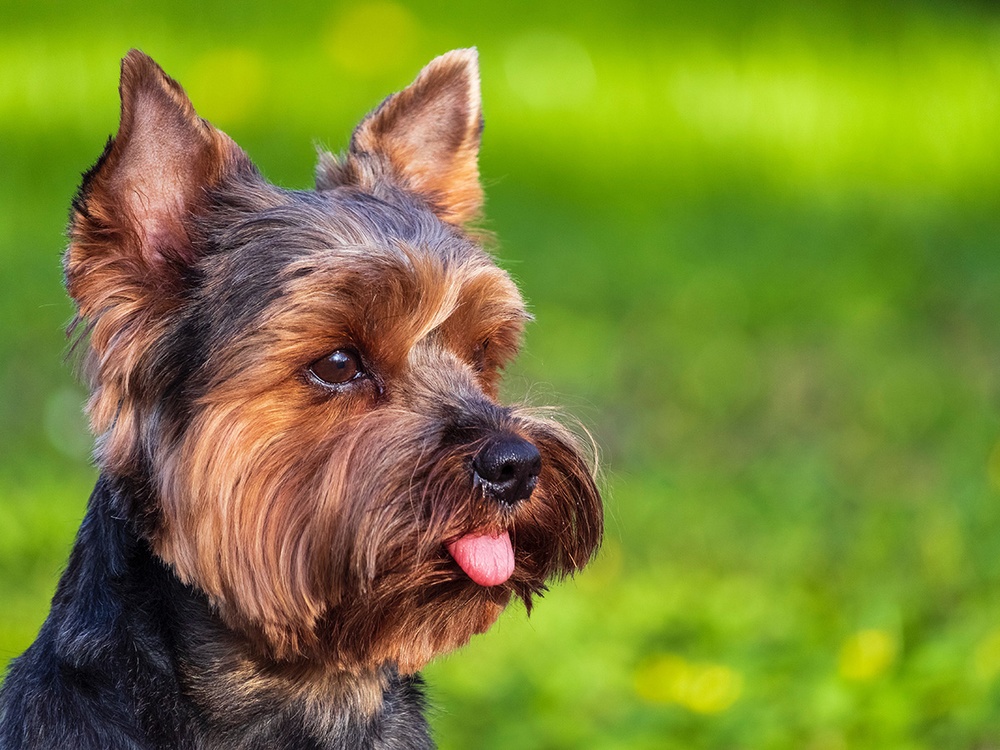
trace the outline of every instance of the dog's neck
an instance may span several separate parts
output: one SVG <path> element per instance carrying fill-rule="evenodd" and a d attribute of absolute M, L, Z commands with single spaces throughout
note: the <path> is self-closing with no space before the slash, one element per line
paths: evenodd
<path fill-rule="evenodd" d="M 149 710 L 161 724 L 159 734 L 170 735 L 167 716 L 177 716 L 175 747 L 212 748 L 279 747 L 366 748 L 389 739 L 382 747 L 433 748 L 422 712 L 424 704 L 419 677 L 401 677 L 391 665 L 357 676 L 312 663 L 277 664 L 254 654 L 247 641 L 224 625 L 203 594 L 181 582 L 150 550 L 149 545 L 127 519 L 137 517 L 124 509 L 142 501 L 127 484 L 101 478 L 96 486 L 73 553 L 56 596 L 48 628 L 54 628 L 57 651 L 61 644 L 74 669 L 94 681 L 114 680 L 113 671 L 126 668 L 158 686 L 164 703 Z M 81 630 L 68 636 L 75 642 L 66 643 L 68 626 Z M 82 653 L 78 643 L 86 638 L 90 646 Z M 198 737 L 185 737 L 195 725 Z M 183 716 L 198 716 L 197 722 L 184 721 Z"/>
<path fill-rule="evenodd" d="M 402 678 L 388 665 L 376 671 L 358 674 L 337 671 L 326 665 L 308 662 L 276 663 L 253 653 L 246 641 L 226 628 L 208 608 L 202 597 L 195 596 L 182 603 L 181 619 L 185 624 L 185 642 L 177 644 L 182 685 L 197 707 L 199 715 L 209 718 L 213 735 L 222 738 L 268 730 L 276 718 L 287 722 L 293 716 L 299 730 L 314 738 L 335 737 L 341 744 L 344 736 L 356 737 L 360 746 L 365 746 L 361 738 L 400 709 L 415 709 L 414 716 L 419 719 L 423 702 L 419 692 L 419 679 Z M 198 611 L 192 618 L 192 608 Z"/>

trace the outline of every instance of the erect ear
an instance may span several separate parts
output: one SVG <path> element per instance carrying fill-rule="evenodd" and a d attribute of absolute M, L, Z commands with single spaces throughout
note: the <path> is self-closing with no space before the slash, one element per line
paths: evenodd
<path fill-rule="evenodd" d="M 64 260 L 67 287 L 90 334 L 91 365 L 94 390 L 90 406 L 92 424 L 96 432 L 103 433 L 126 407 L 135 363 L 165 329 L 169 311 L 181 304 L 183 287 L 200 252 L 197 240 L 192 235 L 192 217 L 207 203 L 207 190 L 235 171 L 254 169 L 245 155 L 226 135 L 198 117 L 182 88 L 145 54 L 132 49 L 121 62 L 121 117 L 118 133 L 107 145 L 97 164 L 86 174 L 73 206 L 69 231 L 71 241 Z"/>
<path fill-rule="evenodd" d="M 477 51 L 470 48 L 454 50 L 431 61 L 409 87 L 389 97 L 355 129 L 347 156 L 339 159 L 329 154 L 322 154 L 317 172 L 317 187 L 322 190 L 346 184 L 356 184 L 371 190 L 377 189 L 380 180 L 389 178 L 425 199 L 442 219 L 460 226 L 476 218 L 482 206 L 483 195 L 479 180 L 477 160 L 483 123 L 482 118 Z"/>
<path fill-rule="evenodd" d="M 133 48 L 121 62 L 121 119 L 117 135 L 110 139 L 100 160 L 86 175 L 74 203 L 70 229 L 71 243 L 67 257 L 67 272 L 71 295 L 88 308 L 86 291 L 78 297 L 76 282 L 85 282 L 92 268 L 117 256 L 146 267 L 146 271 L 156 276 L 155 283 L 162 288 L 163 274 L 169 274 L 170 267 L 189 266 L 197 259 L 188 229 L 191 216 L 205 198 L 205 190 L 230 172 L 250 165 L 244 153 L 223 133 L 199 118 L 180 85 L 166 74 L 151 58 Z"/>

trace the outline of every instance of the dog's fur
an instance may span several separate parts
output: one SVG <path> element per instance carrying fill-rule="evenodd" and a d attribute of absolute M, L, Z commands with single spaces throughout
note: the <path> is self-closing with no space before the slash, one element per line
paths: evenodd
<path fill-rule="evenodd" d="M 74 199 L 65 271 L 92 390 L 89 406 L 100 476 L 39 639 L 11 667 L 0 694 L 0 749 L 430 748 L 418 669 L 489 628 L 514 594 L 529 604 L 549 579 L 574 572 L 589 560 L 600 541 L 603 514 L 591 471 L 570 432 L 531 411 L 498 404 L 499 370 L 516 355 L 527 314 L 515 285 L 480 246 L 481 234 L 470 228 L 483 203 L 477 161 L 482 124 L 475 50 L 456 50 L 432 61 L 411 86 L 389 98 L 358 125 L 345 156 L 321 155 L 315 191 L 284 191 L 266 182 L 234 141 L 198 117 L 180 86 L 143 54 L 133 50 L 122 62 L 120 127 Z M 484 573 L 454 550 L 470 537 L 511 542 L 513 571 Z"/>

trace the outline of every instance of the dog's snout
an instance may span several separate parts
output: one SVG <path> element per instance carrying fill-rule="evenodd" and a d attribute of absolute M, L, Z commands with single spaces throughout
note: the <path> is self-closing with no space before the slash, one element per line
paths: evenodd
<path fill-rule="evenodd" d="M 473 468 L 483 489 L 485 494 L 506 505 L 513 505 L 530 497 L 537 483 L 542 464 L 541 456 L 535 445 L 524 439 L 511 434 L 489 440 L 473 460 Z"/>

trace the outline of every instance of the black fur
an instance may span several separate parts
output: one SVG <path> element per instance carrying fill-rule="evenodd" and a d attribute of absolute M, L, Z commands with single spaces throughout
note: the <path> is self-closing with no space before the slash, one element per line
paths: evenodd
<path fill-rule="evenodd" d="M 51 612 L 34 644 L 12 664 L 0 692 L 0 749 L 13 750 L 335 750 L 388 747 L 415 750 L 433 747 L 423 713 L 424 705 L 420 679 L 387 672 L 381 707 L 368 718 L 347 701 L 328 703 L 322 712 L 303 701 L 263 692 L 227 701 L 231 710 L 210 712 L 204 701 L 218 704 L 219 696 L 231 692 L 231 682 L 214 656 L 218 649 L 200 651 L 198 647 L 225 632 L 201 593 L 183 584 L 156 558 L 126 516 L 128 501 L 122 489 L 103 478 L 97 484 L 65 572 L 53 600 Z"/>

